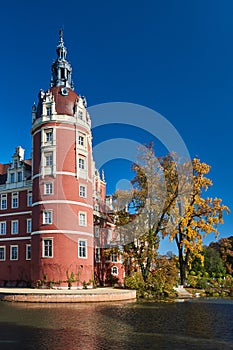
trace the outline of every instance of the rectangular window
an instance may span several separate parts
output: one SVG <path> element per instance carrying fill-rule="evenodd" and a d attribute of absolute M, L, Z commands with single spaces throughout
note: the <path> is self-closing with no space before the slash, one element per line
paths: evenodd
<path fill-rule="evenodd" d="M 47 129 L 49 130 L 45 130 L 45 142 L 51 144 L 53 140 L 53 130 L 51 129 Z"/>
<path fill-rule="evenodd" d="M 78 113 L 79 120 L 80 118 L 82 121 L 83 117 L 83 113 L 84 112 L 80 111 Z"/>
<path fill-rule="evenodd" d="M 32 191 L 28 191 L 27 194 L 27 202 L 28 206 L 32 206 Z"/>
<path fill-rule="evenodd" d="M 5 261 L 6 257 L 6 253 L 5 255 L 6 251 L 6 247 L 4 246 L 0 246 L 0 261 Z"/>
<path fill-rule="evenodd" d="M 84 137 L 80 135 L 78 139 L 78 141 L 79 145 L 84 146 Z"/>
<path fill-rule="evenodd" d="M 27 219 L 27 233 L 31 233 L 32 231 L 32 219 Z"/>
<path fill-rule="evenodd" d="M 47 106 L 46 108 L 47 112 L 47 116 L 51 116 L 52 114 L 52 107 L 51 106 Z"/>
<path fill-rule="evenodd" d="M 86 240 L 79 240 L 78 245 L 79 243 L 78 253 L 79 251 L 78 256 L 81 258 L 86 258 L 87 256 L 87 244 Z"/>
<path fill-rule="evenodd" d="M 10 248 L 10 260 L 18 260 L 18 245 L 11 245 Z"/>
<path fill-rule="evenodd" d="M 43 212 L 43 224 L 52 224 L 52 210 L 47 210 Z"/>
<path fill-rule="evenodd" d="M 0 235 L 5 235 L 6 233 L 6 221 L 2 221 L 1 223 L 0 221 Z"/>
<path fill-rule="evenodd" d="M 43 246 L 42 257 L 49 258 L 53 257 L 53 239 L 43 239 Z"/>
<path fill-rule="evenodd" d="M 0 198 L 1 200 L 1 207 L 0 205 L 1 210 L 7 209 L 7 194 L 1 194 Z"/>
<path fill-rule="evenodd" d="M 82 212 L 80 212 L 79 215 L 79 225 L 82 226 L 86 226 L 86 213 Z"/>
<path fill-rule="evenodd" d="M 15 182 L 15 173 L 11 173 L 10 176 L 10 182 L 13 183 Z"/>
<path fill-rule="evenodd" d="M 47 153 L 45 153 L 45 166 L 52 166 L 53 164 L 53 153 L 51 152 Z"/>
<path fill-rule="evenodd" d="M 31 260 L 31 244 L 26 244 L 26 260 Z"/>
<path fill-rule="evenodd" d="M 99 237 L 100 230 L 99 226 L 94 226 L 94 231 L 95 237 L 99 238 L 97 237 Z"/>
<path fill-rule="evenodd" d="M 95 248 L 95 260 L 96 262 L 100 262 L 100 248 Z"/>
<path fill-rule="evenodd" d="M 118 261 L 117 257 L 118 258 L 116 253 L 111 253 L 110 257 L 110 261 L 113 262 L 117 262 Z"/>
<path fill-rule="evenodd" d="M 82 185 L 80 185 L 79 188 L 79 195 L 80 197 L 84 197 L 85 199 L 86 195 L 86 186 Z"/>
<path fill-rule="evenodd" d="M 99 204 L 96 203 L 94 206 L 94 211 L 100 212 L 99 211 Z"/>
<path fill-rule="evenodd" d="M 44 184 L 44 194 L 46 195 L 53 194 L 53 184 L 52 182 L 48 182 Z"/>
<path fill-rule="evenodd" d="M 84 170 L 85 168 L 85 162 L 84 158 L 79 158 L 79 169 L 80 169 Z"/>
<path fill-rule="evenodd" d="M 18 228 L 19 225 L 18 220 L 12 220 L 11 223 L 11 234 L 18 234 L 18 230 L 19 226 Z"/>
<path fill-rule="evenodd" d="M 18 208 L 19 203 L 18 202 L 18 192 L 13 192 L 12 195 L 12 208 Z"/>
<path fill-rule="evenodd" d="M 22 175 L 22 171 L 18 172 L 17 176 L 18 174 L 18 179 L 17 180 L 18 182 L 22 182 L 23 178 Z"/>
<path fill-rule="evenodd" d="M 60 75 L 61 79 L 65 79 L 65 69 L 64 68 L 60 68 Z"/>

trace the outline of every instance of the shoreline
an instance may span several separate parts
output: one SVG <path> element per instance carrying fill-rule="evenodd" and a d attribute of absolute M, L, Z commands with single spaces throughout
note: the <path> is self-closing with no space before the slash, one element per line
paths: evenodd
<path fill-rule="evenodd" d="M 31 303 L 35 302 L 42 303 L 75 303 L 98 302 L 120 301 L 129 300 L 136 300 L 136 291 L 132 290 L 116 289 L 108 287 L 104 288 L 90 289 L 82 289 L 78 290 L 70 289 L 72 290 L 50 289 L 43 289 L 21 288 L 0 288 L 0 301 L 15 302 L 27 302 Z"/>

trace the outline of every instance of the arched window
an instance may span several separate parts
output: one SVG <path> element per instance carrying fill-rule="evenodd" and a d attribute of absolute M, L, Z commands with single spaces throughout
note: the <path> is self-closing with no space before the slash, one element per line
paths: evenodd
<path fill-rule="evenodd" d="M 118 275 L 118 268 L 115 266 L 113 266 L 111 270 L 112 274 L 114 275 Z"/>

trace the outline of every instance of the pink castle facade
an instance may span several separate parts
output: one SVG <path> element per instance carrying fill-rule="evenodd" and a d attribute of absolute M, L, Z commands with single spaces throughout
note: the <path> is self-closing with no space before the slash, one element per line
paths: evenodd
<path fill-rule="evenodd" d="M 120 256 L 114 253 L 104 254 L 105 250 L 114 240 L 114 225 L 113 221 L 106 212 L 106 184 L 103 176 L 101 177 L 93 162 L 92 147 L 91 121 L 87 108 L 85 98 L 80 96 L 74 91 L 72 79 L 72 67 L 66 58 L 67 52 L 64 44 L 62 31 L 60 31 L 60 39 L 56 49 L 57 58 L 52 65 L 52 76 L 50 89 L 46 91 L 40 90 L 38 105 L 34 104 L 32 108 L 32 159 L 25 160 L 23 147 L 18 146 L 10 164 L 0 164 L 0 286 L 44 286 L 77 287 L 99 285 L 107 285 L 117 282 L 122 284 L 124 280 L 124 268 Z"/>

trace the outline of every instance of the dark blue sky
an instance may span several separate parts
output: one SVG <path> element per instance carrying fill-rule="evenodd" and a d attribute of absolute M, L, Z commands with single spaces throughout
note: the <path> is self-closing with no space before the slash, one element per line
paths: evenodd
<path fill-rule="evenodd" d="M 0 116 L 1 120 L 0 139 L 0 162 L 9 162 L 17 145 L 23 145 L 29 158 L 31 149 L 30 127 L 31 123 L 31 107 L 40 89 L 49 88 L 51 64 L 56 57 L 55 49 L 58 41 L 58 30 L 63 25 L 65 44 L 68 50 L 68 59 L 73 67 L 73 78 L 76 91 L 87 96 L 89 106 L 107 102 L 130 102 L 148 107 L 160 113 L 171 122 L 180 134 L 192 157 L 197 156 L 212 166 L 211 175 L 214 185 L 209 194 L 214 197 L 221 197 L 226 205 L 233 208 L 232 173 L 232 166 L 233 62 L 233 2 L 229 0 L 191 0 L 117 1 L 81 1 L 71 0 L 67 2 L 59 0 L 44 2 L 20 0 L 1 3 L 0 14 L 0 80 Z M 106 174 L 109 192 L 115 189 L 116 182 L 123 177 L 121 169 L 127 177 L 128 162 L 124 161 L 121 168 L 118 163 L 106 169 Z M 220 227 L 221 237 L 233 234 L 232 213 Z M 141 134 L 139 142 L 150 142 L 150 135 Z M 108 129 L 102 131 L 103 139 L 115 132 Z M 94 143 L 101 136 L 94 132 Z M 125 137 L 125 131 L 119 131 L 119 137 Z"/>

